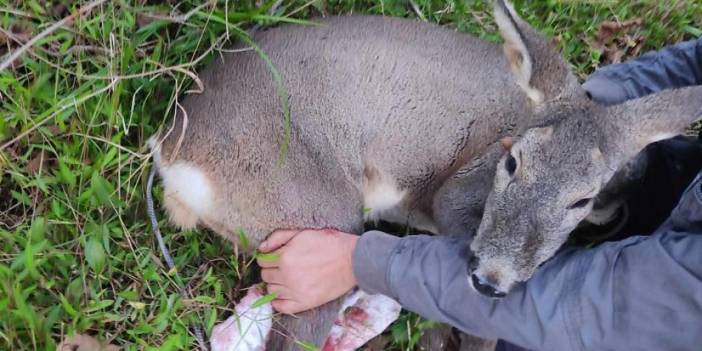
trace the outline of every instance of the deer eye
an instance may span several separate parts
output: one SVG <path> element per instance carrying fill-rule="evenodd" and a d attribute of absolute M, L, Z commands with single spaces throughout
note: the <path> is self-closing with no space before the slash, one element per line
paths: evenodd
<path fill-rule="evenodd" d="M 516 170 L 517 166 L 516 159 L 510 154 L 509 154 L 505 164 L 505 167 L 507 171 L 510 176 L 513 175 Z"/>
<path fill-rule="evenodd" d="M 582 208 L 589 204 L 589 202 L 593 199 L 591 198 L 584 198 L 574 203 L 567 208 L 569 209 L 573 209 Z"/>

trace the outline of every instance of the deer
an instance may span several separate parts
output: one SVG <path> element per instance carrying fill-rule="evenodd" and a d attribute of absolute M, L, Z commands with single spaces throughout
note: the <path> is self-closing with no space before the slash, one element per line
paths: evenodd
<path fill-rule="evenodd" d="M 185 96 L 170 133 L 156 133 L 149 142 L 164 190 L 163 200 L 171 223 L 180 228 L 207 227 L 238 246 L 240 230 L 246 233 L 252 249 L 278 228 L 334 228 L 345 232 L 362 233 L 366 221 L 384 220 L 435 233 L 463 237 L 470 242 L 472 257 L 466 276 L 477 292 L 491 298 L 503 297 L 518 283 L 526 281 L 564 243 L 569 233 L 590 214 L 596 196 L 628 161 L 648 144 L 675 135 L 699 118 L 702 108 L 702 87 L 668 90 L 614 106 L 602 106 L 590 100 L 566 62 L 549 40 L 520 18 L 509 1 L 494 1 L 494 18 L 505 43 L 494 44 L 438 25 L 411 20 L 376 16 L 344 16 L 319 19 L 316 26 L 283 25 L 258 32 L 252 39 L 281 75 L 279 85 L 267 63 L 253 50 L 235 50 L 212 62 L 199 73 L 205 92 Z M 335 300 L 316 309 L 275 320 L 282 333 L 271 333 L 266 342 L 269 350 L 297 348 L 296 339 L 322 346 L 342 302 Z M 278 97 L 281 83 L 288 95 L 289 121 Z"/>

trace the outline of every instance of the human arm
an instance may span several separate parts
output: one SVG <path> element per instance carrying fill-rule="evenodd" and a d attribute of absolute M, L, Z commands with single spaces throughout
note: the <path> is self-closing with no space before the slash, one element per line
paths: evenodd
<path fill-rule="evenodd" d="M 624 241 L 604 244 L 594 249 L 566 250 L 550 260 L 525 284 L 516 288 L 505 298 L 496 300 L 486 298 L 473 291 L 468 282 L 464 244 L 458 240 L 420 236 L 396 238 L 375 231 L 364 234 L 358 242 L 354 255 L 354 270 L 359 286 L 368 293 L 382 293 L 399 301 L 402 306 L 432 320 L 448 323 L 470 334 L 488 338 L 500 338 L 531 349 L 548 350 L 690 349 L 702 344 L 702 254 L 702 191 L 699 181 L 687 193 L 669 221 L 656 233 L 648 237 L 633 237 Z"/>
<path fill-rule="evenodd" d="M 699 178 L 687 191 L 667 222 L 654 235 L 633 237 L 623 241 L 603 244 L 593 249 L 571 249 L 563 251 L 550 260 L 526 283 L 517 287 L 503 299 L 489 299 L 475 292 L 468 282 L 466 241 L 445 237 L 413 236 L 398 238 L 379 232 L 367 232 L 358 239 L 355 235 L 332 231 L 305 231 L 288 236 L 266 249 L 287 248 L 281 252 L 280 266 L 288 268 L 286 285 L 296 294 L 294 298 L 307 304 L 307 309 L 325 302 L 319 299 L 320 293 L 328 300 L 341 296 L 341 291 L 328 296 L 329 286 L 345 291 L 356 282 L 361 289 L 370 294 L 383 294 L 397 300 L 405 308 L 433 320 L 448 323 L 470 334 L 487 338 L 500 338 L 525 347 L 542 350 L 677 349 L 690 349 L 702 343 L 702 254 L 702 183 Z M 283 313 L 297 312 L 298 305 L 283 305 Z M 310 282 L 321 283 L 328 287 L 316 289 Z M 353 282 L 345 278 L 353 267 Z M 341 256 L 339 260 L 319 258 Z M 344 258 L 352 254 L 352 263 Z"/>
<path fill-rule="evenodd" d="M 647 53 L 638 58 L 623 63 L 609 65 L 599 69 L 591 75 L 583 85 L 584 89 L 591 95 L 594 100 L 604 104 L 614 104 L 670 88 L 676 88 L 702 84 L 702 38 L 667 47 L 659 51 Z"/>

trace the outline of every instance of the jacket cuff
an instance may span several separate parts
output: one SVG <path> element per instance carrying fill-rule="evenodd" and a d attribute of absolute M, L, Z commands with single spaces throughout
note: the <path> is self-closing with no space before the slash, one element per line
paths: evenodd
<path fill-rule="evenodd" d="M 394 250 L 400 241 L 400 238 L 378 231 L 370 231 L 363 234 L 358 241 L 353 253 L 353 272 L 359 287 L 365 292 L 369 294 L 382 294 L 394 298 L 394 293 L 390 284 L 387 273 L 389 269 L 393 255 Z"/>
<path fill-rule="evenodd" d="M 630 96 L 625 86 L 622 85 L 617 81 L 608 77 L 604 74 L 595 72 L 582 86 L 590 95 L 595 102 L 606 105 L 614 105 L 628 100 Z"/>

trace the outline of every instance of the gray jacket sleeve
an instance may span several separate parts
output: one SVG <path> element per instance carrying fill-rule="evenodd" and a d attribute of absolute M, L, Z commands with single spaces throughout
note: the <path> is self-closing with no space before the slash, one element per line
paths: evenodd
<path fill-rule="evenodd" d="M 659 51 L 647 53 L 636 59 L 619 64 L 608 65 L 594 72 L 582 86 L 590 94 L 595 101 L 606 104 L 614 104 L 670 88 L 702 84 L 702 37 L 665 48 Z"/>
<path fill-rule="evenodd" d="M 593 249 L 570 249 L 560 253 L 550 260 L 525 284 L 519 286 L 502 299 L 489 299 L 478 294 L 469 286 L 465 242 L 444 237 L 414 236 L 399 238 L 378 232 L 367 232 L 361 238 L 354 253 L 354 271 L 360 287 L 368 293 L 382 293 L 399 301 L 403 307 L 435 321 L 445 322 L 473 335 L 503 339 L 524 347 L 542 350 L 699 350 L 702 345 L 702 183 L 698 176 L 668 220 L 656 233 L 647 237 L 633 237 L 623 241 L 603 244 Z"/>

